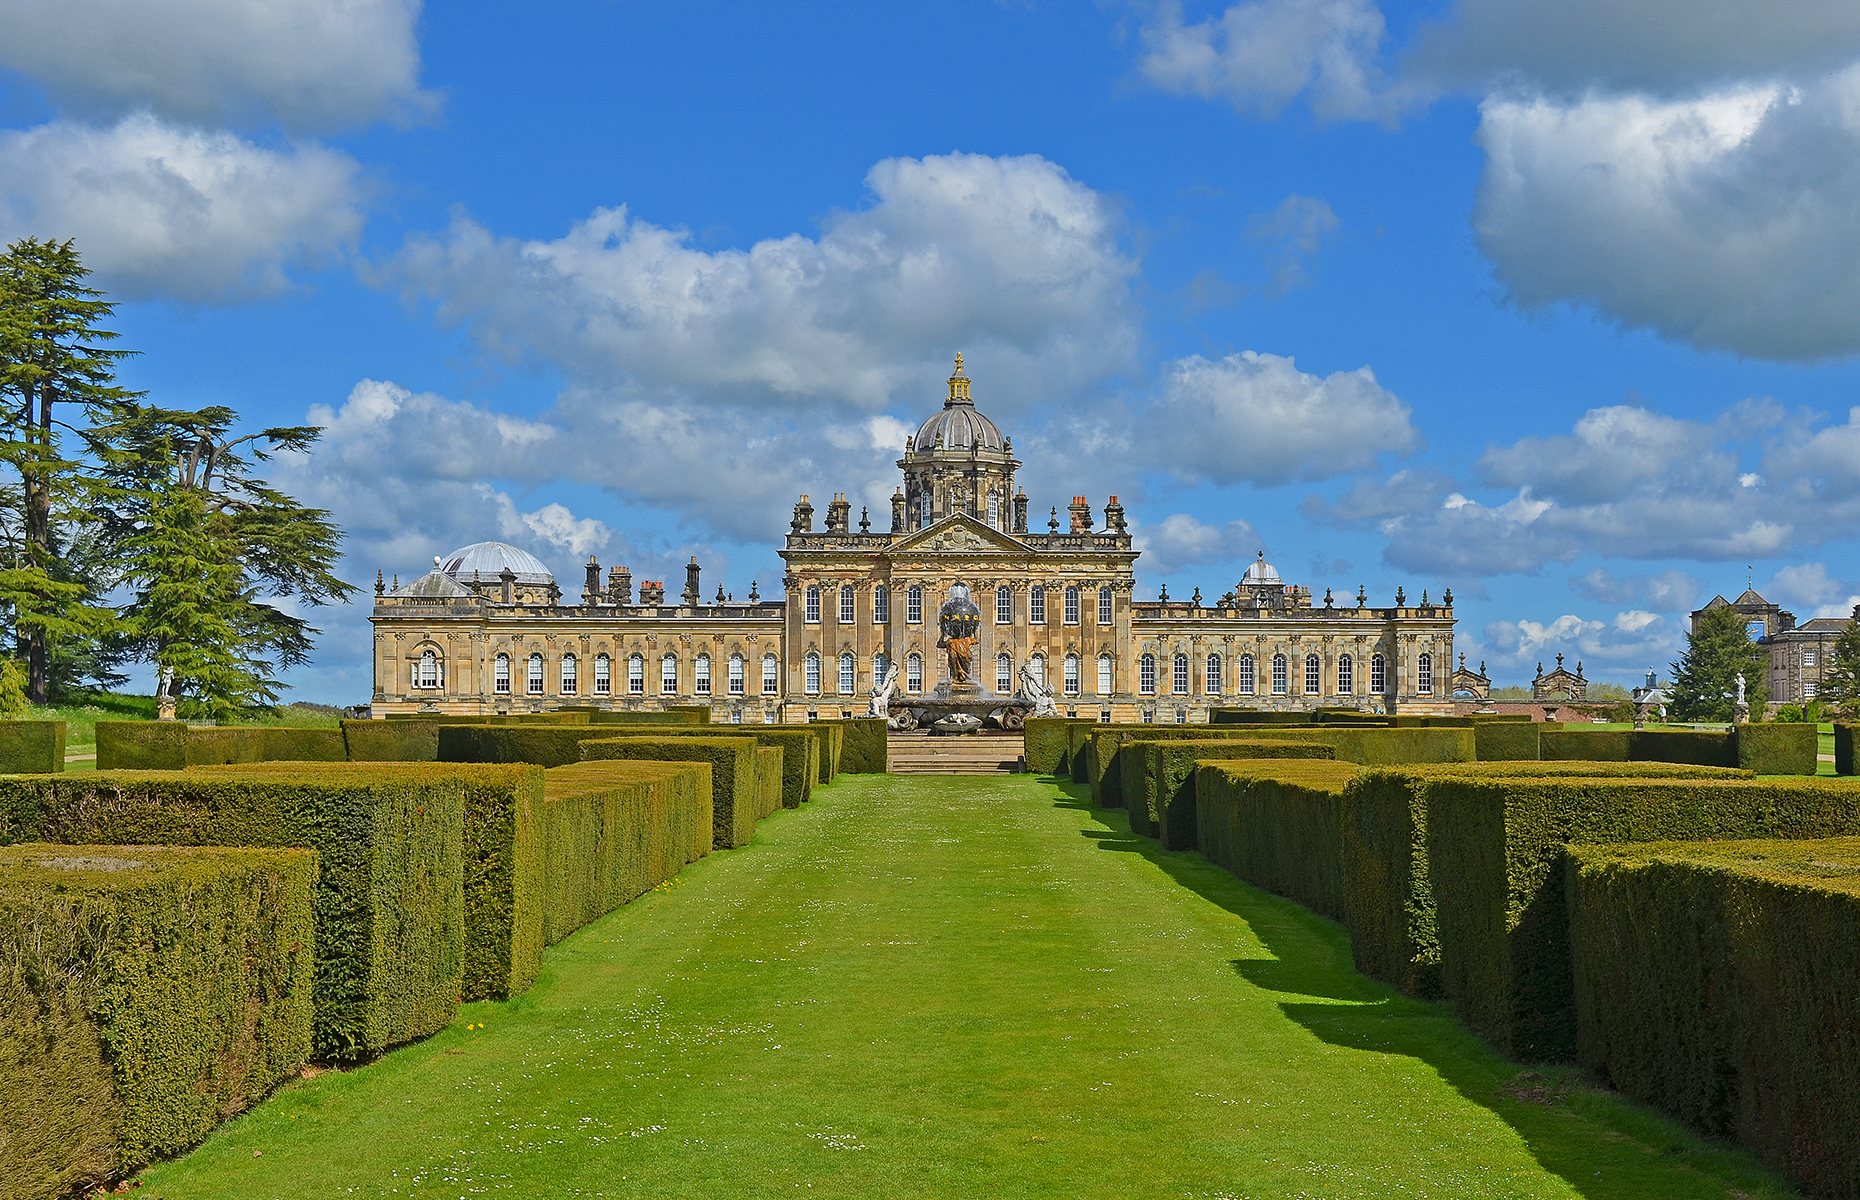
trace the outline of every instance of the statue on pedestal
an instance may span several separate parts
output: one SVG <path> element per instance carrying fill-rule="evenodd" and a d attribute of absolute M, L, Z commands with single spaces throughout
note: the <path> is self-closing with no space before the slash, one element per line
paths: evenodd
<path fill-rule="evenodd" d="M 888 704 L 895 691 L 901 669 L 895 664 L 890 666 L 883 680 L 873 690 L 870 697 L 867 716 L 885 719 L 889 719 Z"/>
<path fill-rule="evenodd" d="M 1022 685 L 1016 696 L 1032 701 L 1034 709 L 1026 716 L 1041 717 L 1058 716 L 1059 712 L 1054 700 L 1053 692 L 1034 674 L 1031 662 L 1021 666 L 1018 672 Z"/>
<path fill-rule="evenodd" d="M 952 584 L 949 598 L 939 609 L 939 630 L 941 635 L 936 646 L 945 651 L 951 691 L 981 691 L 973 679 L 973 652 L 978 636 L 982 616 L 964 583 Z"/>

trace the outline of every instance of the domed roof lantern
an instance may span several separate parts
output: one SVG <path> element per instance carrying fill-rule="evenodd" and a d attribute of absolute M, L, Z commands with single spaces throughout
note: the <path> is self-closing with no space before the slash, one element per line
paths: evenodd
<path fill-rule="evenodd" d="M 927 419 L 907 444 L 906 453 L 938 449 L 1008 452 L 1006 438 L 992 420 L 977 411 L 970 390 L 971 382 L 964 369 L 963 356 L 958 352 L 954 371 L 948 381 L 948 393 L 942 409 Z"/>
<path fill-rule="evenodd" d="M 1273 566 L 1264 559 L 1263 551 L 1260 551 L 1256 562 L 1248 567 L 1243 577 L 1242 584 L 1252 584 L 1275 585 L 1282 584 L 1283 580 Z"/>
<path fill-rule="evenodd" d="M 497 579 L 506 568 L 513 572 L 515 584 L 545 587 L 555 584 L 554 576 L 539 559 L 525 551 L 502 542 L 486 541 L 460 548 L 445 556 L 442 564 L 436 564 L 437 569 L 456 581 L 467 575 L 476 575 L 484 579 Z"/>

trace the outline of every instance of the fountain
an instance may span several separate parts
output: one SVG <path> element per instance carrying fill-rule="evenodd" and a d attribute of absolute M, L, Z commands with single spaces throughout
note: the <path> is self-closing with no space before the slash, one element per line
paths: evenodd
<path fill-rule="evenodd" d="M 938 613 L 939 637 L 937 648 L 945 652 L 949 676 L 928 693 L 893 701 L 894 672 L 880 693 L 873 696 L 872 715 L 885 716 L 891 729 L 901 732 L 922 728 L 933 734 L 967 734 L 989 729 L 1019 731 L 1028 716 L 1058 714 L 1050 692 L 1024 665 L 1021 671 L 1022 688 L 1007 697 L 990 691 L 974 679 L 973 656 L 982 617 L 965 584 L 956 583 Z"/>

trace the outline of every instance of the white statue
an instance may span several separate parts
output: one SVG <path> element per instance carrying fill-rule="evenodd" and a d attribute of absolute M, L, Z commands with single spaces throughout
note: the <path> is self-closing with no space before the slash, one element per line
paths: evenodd
<path fill-rule="evenodd" d="M 888 707 L 889 701 L 895 690 L 901 668 L 894 664 L 890 666 L 882 682 L 871 692 L 867 717 L 889 718 Z"/>
<path fill-rule="evenodd" d="M 1056 716 L 1060 714 L 1054 702 L 1052 691 L 1032 672 L 1032 663 L 1022 664 L 1018 673 L 1022 685 L 1015 696 L 1031 701 L 1034 705 L 1033 711 L 1028 715 L 1036 717 Z"/>
<path fill-rule="evenodd" d="M 1746 706 L 1746 684 L 1745 679 L 1740 673 L 1736 678 L 1736 704 L 1740 707 Z"/>

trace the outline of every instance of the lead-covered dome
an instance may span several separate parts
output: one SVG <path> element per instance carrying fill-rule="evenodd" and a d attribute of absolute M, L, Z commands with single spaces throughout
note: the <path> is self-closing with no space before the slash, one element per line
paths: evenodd
<path fill-rule="evenodd" d="M 1254 564 L 1249 565 L 1243 577 L 1242 584 L 1271 585 L 1279 585 L 1284 582 L 1274 567 L 1263 559 L 1263 550 Z"/>
<path fill-rule="evenodd" d="M 912 441 L 912 448 L 920 453 L 937 449 L 962 450 L 1005 451 L 1006 443 L 1000 428 L 990 419 L 976 410 L 969 392 L 969 382 L 959 356 L 955 371 L 949 381 L 949 394 L 942 409 L 923 422 Z"/>
<path fill-rule="evenodd" d="M 551 586 L 556 582 L 550 570 L 536 557 L 516 547 L 496 541 L 484 541 L 467 546 L 444 556 L 440 571 L 456 580 L 490 583 L 500 579 L 507 566 L 516 576 L 515 582 L 520 585 Z"/>

